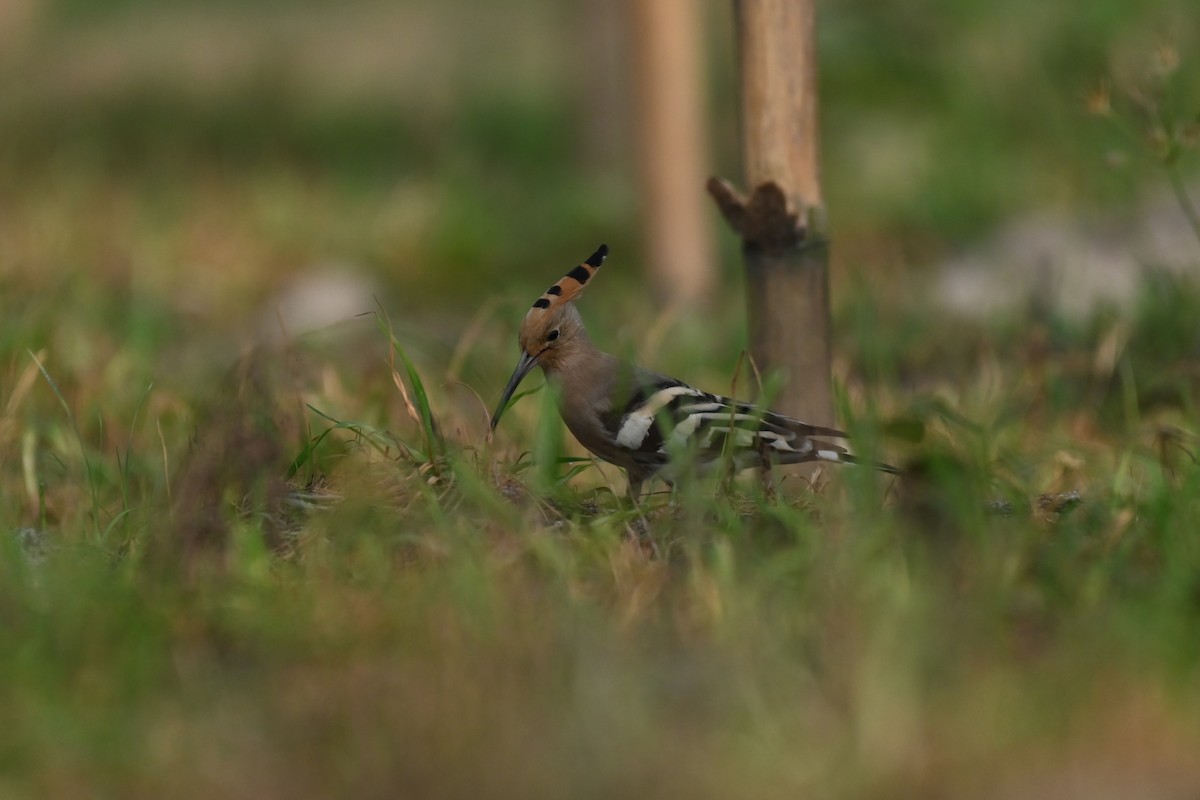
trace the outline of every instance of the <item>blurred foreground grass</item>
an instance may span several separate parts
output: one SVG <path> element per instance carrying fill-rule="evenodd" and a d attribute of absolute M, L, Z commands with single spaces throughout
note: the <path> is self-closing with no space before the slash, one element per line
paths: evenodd
<path fill-rule="evenodd" d="M 623 478 L 590 465 L 564 485 L 570 466 L 552 460 L 562 432 L 534 394 L 509 412 L 494 448 L 484 441 L 485 411 L 432 357 L 417 360 L 439 429 L 431 436 L 408 414 L 388 372 L 388 340 L 372 329 L 259 350 L 206 376 L 148 386 L 134 348 L 118 340 L 105 368 L 78 370 L 42 353 L 52 384 L 37 371 L 23 334 L 6 333 L 0 476 L 0 676 L 2 792 L 6 796 L 441 796 L 1047 796 L 1187 796 L 1198 784 L 1200 637 L 1200 474 L 1194 425 L 1197 292 L 1176 283 L 1146 294 L 1140 317 L 1081 329 L 1036 325 L 1020 334 L 952 324 L 914 312 L 855 310 L 842 320 L 844 412 L 863 446 L 876 442 L 914 471 L 900 484 L 854 469 L 824 475 L 818 491 L 792 489 L 786 503 L 768 503 L 749 480 L 728 497 L 703 486 L 652 499 L 646 523 L 610 495 Z M 467 360 L 508 361 L 507 338 L 484 335 Z M 1061 512 L 1038 506 L 1039 495 L 1075 490 L 1083 501 Z M 721 352 L 713 331 L 689 330 L 689 347 Z M 693 356 L 667 344 L 654 362 L 687 363 Z"/>
<path fill-rule="evenodd" d="M 582 310 L 599 342 L 715 390 L 729 390 L 741 335 L 736 301 L 699 320 L 664 318 L 634 286 L 632 192 L 574 149 L 581 112 L 553 52 L 571 46 L 558 17 L 526 4 L 465 18 L 459 3 L 331 10 L 307 2 L 225 12 L 63 3 L 36 44 L 6 62 L 1 110 L 10 144 L 0 155 L 0 728 L 0 795 L 7 797 L 641 796 L 1192 797 L 1200 786 L 1200 475 L 1195 402 L 1200 350 L 1200 294 L 1193 279 L 1148 274 L 1131 309 L 1073 321 L 1036 306 L 1017 320 L 967 321 L 939 315 L 905 286 L 927 252 L 1039 199 L 1077 207 L 1112 201 L 1153 174 L 1121 169 L 1090 180 L 1111 141 L 1071 109 L 1112 48 L 1137 49 L 1187 4 L 1093 4 L 1080 13 L 977 2 L 876 16 L 848 6 L 828 22 L 830 198 L 842 251 L 836 334 L 843 417 L 861 445 L 912 467 L 904 483 L 843 469 L 772 504 L 747 480 L 728 498 L 703 485 L 653 499 L 645 520 L 613 499 L 624 478 L 608 467 L 557 461 L 563 433 L 535 393 L 511 410 L 494 444 L 485 439 L 486 414 L 514 356 L 512 330 L 531 297 L 604 237 L 615 254 Z M 281 345 L 270 338 L 278 296 L 302 274 L 330 266 L 373 277 L 397 339 L 429 394 L 436 432 L 412 418 L 391 372 L 415 398 L 416 385 L 372 319 L 356 317 Z M 227 57 L 277 37 L 310 45 L 213 87 L 146 70 L 190 40 L 173 25 L 215 24 Z M 328 53 L 360 52 L 372 75 L 392 58 L 436 59 L 439 47 L 475 50 L 483 67 L 434 78 L 399 69 L 395 98 L 349 92 L 336 68 L 309 90 L 278 62 L 312 77 Z M 1056 512 L 1037 498 L 1074 490 L 1082 501 Z M 364 32 L 404 32 L 421 58 Z M 361 46 L 321 50 L 325 27 Z"/>

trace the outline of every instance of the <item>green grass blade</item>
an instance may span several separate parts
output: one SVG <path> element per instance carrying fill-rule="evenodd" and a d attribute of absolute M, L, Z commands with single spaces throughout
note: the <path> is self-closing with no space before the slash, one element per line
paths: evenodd
<path fill-rule="evenodd" d="M 438 430 L 424 383 L 417 369 L 397 337 L 386 314 L 381 310 L 374 313 L 376 321 L 382 332 L 388 337 L 393 353 L 399 357 L 404 367 L 408 384 L 412 389 L 413 394 L 412 403 L 415 408 L 431 459 L 443 457 L 446 451 L 445 443 Z"/>
<path fill-rule="evenodd" d="M 99 538 L 101 534 L 99 526 L 100 499 L 97 481 L 78 422 L 70 406 L 61 390 L 50 374 L 45 366 L 31 350 L 26 350 L 28 354 L 37 366 L 44 379 L 50 387 L 66 414 L 79 447 L 85 470 L 85 477 L 89 492 L 91 503 L 91 514 L 95 536 Z"/>

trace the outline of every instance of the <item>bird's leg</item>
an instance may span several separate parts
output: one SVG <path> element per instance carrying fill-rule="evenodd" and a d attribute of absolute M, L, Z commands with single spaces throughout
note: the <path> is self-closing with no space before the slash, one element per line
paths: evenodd
<path fill-rule="evenodd" d="M 768 503 L 775 503 L 777 497 L 776 490 L 773 479 L 772 466 L 773 464 L 765 446 L 761 445 L 758 448 L 760 460 L 760 478 L 762 485 L 764 495 Z"/>
<path fill-rule="evenodd" d="M 645 479 L 641 477 L 636 478 L 630 473 L 629 478 L 627 498 L 637 515 L 627 526 L 632 541 L 636 542 L 647 556 L 655 558 L 659 555 L 657 545 L 650 537 L 650 525 L 641 507 L 639 500 Z"/>
<path fill-rule="evenodd" d="M 732 461 L 727 458 L 722 458 L 720 469 L 719 497 L 728 498 L 733 495 L 733 486 L 737 471 L 734 467 Z"/>

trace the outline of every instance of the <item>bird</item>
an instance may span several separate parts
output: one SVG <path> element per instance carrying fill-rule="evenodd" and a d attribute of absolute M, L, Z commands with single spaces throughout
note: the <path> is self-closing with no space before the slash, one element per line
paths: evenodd
<path fill-rule="evenodd" d="M 520 356 L 492 416 L 490 428 L 494 432 L 517 387 L 535 367 L 540 367 L 549 383 L 558 389 L 560 416 L 579 443 L 598 458 L 624 469 L 628 478 L 628 497 L 636 503 L 647 480 L 657 477 L 672 485 L 682 474 L 678 460 L 692 457 L 702 471 L 728 460 L 736 470 L 773 463 L 790 464 L 818 461 L 868 465 L 897 475 L 900 471 L 890 465 L 859 460 L 840 446 L 813 437 L 845 439 L 847 434 L 837 429 L 809 424 L 752 404 L 698 389 L 684 381 L 637 366 L 598 349 L 589 338 L 575 303 L 607 259 L 608 245 L 601 244 L 589 258 L 568 272 L 533 302 L 519 329 Z"/>

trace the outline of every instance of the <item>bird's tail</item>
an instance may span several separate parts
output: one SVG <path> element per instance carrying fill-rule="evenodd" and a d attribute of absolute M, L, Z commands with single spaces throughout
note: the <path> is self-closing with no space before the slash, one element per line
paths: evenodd
<path fill-rule="evenodd" d="M 870 467 L 874 469 L 892 474 L 901 475 L 901 470 L 894 466 L 881 462 L 873 461 L 859 458 L 846 452 L 843 448 L 825 443 L 814 441 L 814 460 L 826 461 L 834 463 L 847 464 Z"/>

